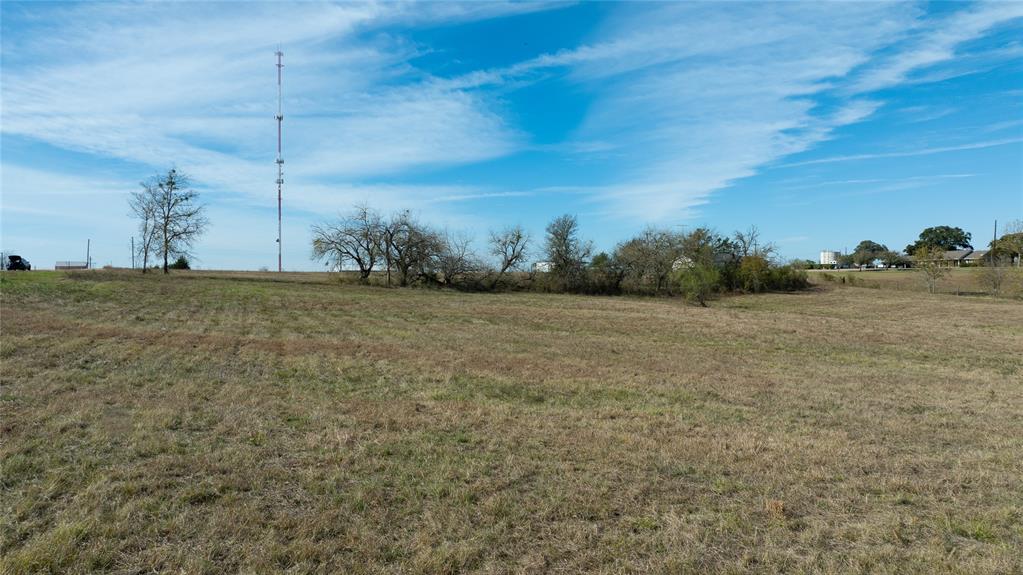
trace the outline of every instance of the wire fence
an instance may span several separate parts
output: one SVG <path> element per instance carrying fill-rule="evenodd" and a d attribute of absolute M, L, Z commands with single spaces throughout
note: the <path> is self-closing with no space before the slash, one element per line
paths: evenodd
<path fill-rule="evenodd" d="M 88 267 L 87 262 L 81 261 L 56 261 L 54 269 L 57 270 L 70 270 L 87 269 Z"/>

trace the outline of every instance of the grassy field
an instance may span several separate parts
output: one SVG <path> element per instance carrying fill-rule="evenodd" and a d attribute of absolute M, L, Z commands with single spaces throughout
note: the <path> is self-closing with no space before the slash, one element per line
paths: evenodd
<path fill-rule="evenodd" d="M 858 286 L 879 289 L 892 289 L 902 291 L 927 291 L 926 285 L 920 271 L 896 269 L 894 270 L 809 270 L 808 275 L 814 283 L 824 283 L 826 276 L 839 283 L 843 282 Z M 937 283 L 936 293 L 967 295 L 988 295 L 990 288 L 982 280 L 983 268 L 978 267 L 950 268 L 948 274 Z M 1004 297 L 1019 299 L 1023 298 L 1023 269 L 1011 268 L 1007 271 L 1000 295 Z"/>
<path fill-rule="evenodd" d="M 2 274 L 0 548 L 1 572 L 573 573 L 1020 573 L 1023 563 L 1023 305 L 1012 299 L 971 298 L 829 285 L 808 293 L 731 297 L 699 309 L 674 300 L 531 294 L 481 294 L 339 286 L 324 275 L 178 273 L 168 278 L 99 271 L 71 276 L 44 272 Z"/>

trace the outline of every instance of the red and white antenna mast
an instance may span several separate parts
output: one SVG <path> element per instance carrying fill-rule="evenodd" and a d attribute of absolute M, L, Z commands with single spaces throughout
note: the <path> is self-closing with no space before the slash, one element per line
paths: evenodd
<path fill-rule="evenodd" d="M 278 272 L 282 272 L 282 240 L 281 236 L 282 224 L 282 200 L 283 172 L 282 139 L 282 125 L 283 121 L 282 102 L 282 76 L 283 62 L 282 64 L 283 53 L 279 47 L 275 54 L 277 59 L 277 65 L 278 109 L 276 117 L 277 123 L 277 156 L 276 161 L 278 169 L 277 188 L 278 212 L 278 235 L 277 239 L 278 247 Z"/>

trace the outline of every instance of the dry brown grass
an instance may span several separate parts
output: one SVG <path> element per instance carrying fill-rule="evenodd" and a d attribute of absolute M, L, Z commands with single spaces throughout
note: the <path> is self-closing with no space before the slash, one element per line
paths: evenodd
<path fill-rule="evenodd" d="M 893 270 L 811 270 L 807 273 L 812 281 L 819 284 L 827 283 L 826 278 L 842 283 L 843 278 L 855 286 L 879 289 L 890 289 L 902 291 L 926 291 L 927 288 L 922 275 L 918 270 Z M 990 286 L 983 281 L 983 267 L 964 267 L 960 268 L 949 268 L 946 275 L 936 283 L 936 293 L 964 295 L 990 295 Z M 1008 268 L 1005 272 L 1005 277 L 1000 296 L 1012 299 L 1023 299 L 1023 268 Z"/>
<path fill-rule="evenodd" d="M 113 272 L 67 276 L 34 272 L 2 275 L 2 524 L 2 572 L 324 572 L 374 573 L 719 572 L 1007 573 L 1023 571 L 1023 310 L 1019 302 L 831 286 L 812 293 L 730 297 L 705 310 L 670 300 L 523 294 L 476 294 L 338 286 L 325 275 L 195 274 L 145 277 Z"/>

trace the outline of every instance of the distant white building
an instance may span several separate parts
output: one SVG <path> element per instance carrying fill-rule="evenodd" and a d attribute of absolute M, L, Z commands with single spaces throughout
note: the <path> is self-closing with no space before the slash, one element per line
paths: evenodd
<path fill-rule="evenodd" d="M 533 271 L 541 273 L 547 273 L 552 271 L 554 266 L 553 262 L 545 261 L 542 261 L 533 263 Z"/>
<path fill-rule="evenodd" d="M 841 253 L 837 251 L 827 250 L 820 251 L 819 264 L 822 265 L 838 265 L 838 260 L 841 255 Z"/>
<path fill-rule="evenodd" d="M 672 267 L 672 271 L 677 271 L 684 268 L 693 268 L 693 263 L 691 259 L 685 256 L 681 256 L 673 262 Z"/>

